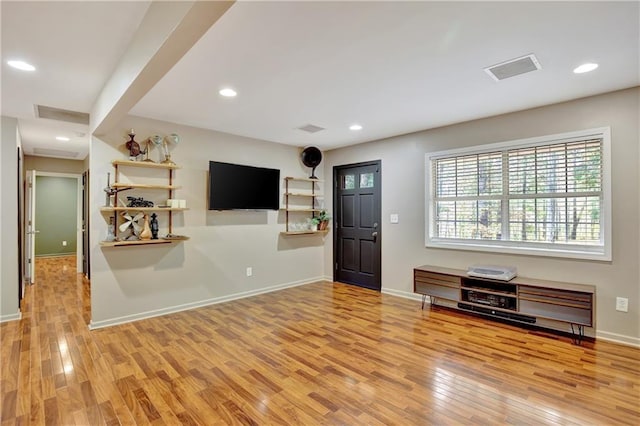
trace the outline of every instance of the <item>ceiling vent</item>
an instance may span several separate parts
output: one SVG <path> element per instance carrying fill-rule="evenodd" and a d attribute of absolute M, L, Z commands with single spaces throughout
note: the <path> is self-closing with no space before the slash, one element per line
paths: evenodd
<path fill-rule="evenodd" d="M 34 148 L 33 151 L 34 155 L 45 156 L 61 157 L 68 158 L 74 158 L 78 157 L 79 153 L 77 152 L 61 150 L 50 149 L 42 148 Z"/>
<path fill-rule="evenodd" d="M 522 74 L 541 69 L 540 64 L 534 54 L 530 54 L 525 56 L 513 59 L 488 67 L 484 69 L 495 81 L 499 81 Z"/>
<path fill-rule="evenodd" d="M 81 112 L 67 110 L 39 105 L 35 105 L 36 113 L 36 118 L 42 118 L 60 121 L 62 121 L 80 124 L 89 125 L 89 114 Z"/>
<path fill-rule="evenodd" d="M 310 133 L 315 133 L 321 131 L 326 129 L 322 127 L 310 124 L 308 124 L 297 128 L 300 130 Z"/>

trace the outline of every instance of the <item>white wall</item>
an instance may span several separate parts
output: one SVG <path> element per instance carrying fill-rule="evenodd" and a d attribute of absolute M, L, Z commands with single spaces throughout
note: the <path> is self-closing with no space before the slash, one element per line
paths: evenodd
<path fill-rule="evenodd" d="M 640 290 L 639 205 L 640 181 L 639 172 L 639 132 L 638 127 L 640 88 L 635 88 L 607 94 L 406 135 L 330 151 L 325 155 L 324 174 L 331 177 L 333 166 L 378 159 L 382 159 L 382 290 L 398 294 L 410 295 L 412 291 L 412 271 L 415 266 L 430 264 L 464 269 L 473 263 L 516 265 L 520 275 L 552 280 L 591 284 L 597 286 L 597 309 L 596 328 L 598 336 L 640 345 Z M 598 262 L 425 248 L 424 236 L 425 190 L 424 153 L 448 149 L 545 135 L 611 125 L 612 140 L 613 262 Z M 325 245 L 325 274 L 332 275 L 332 245 L 328 240 Z M 629 313 L 615 311 L 615 296 L 629 298 Z M 400 224 L 389 224 L 390 213 L 400 214 Z M 331 185 L 326 185 L 327 203 L 331 203 Z"/>
<path fill-rule="evenodd" d="M 20 318 L 18 299 L 19 294 L 18 283 L 19 278 L 18 255 L 18 208 L 17 204 L 18 190 L 18 177 L 17 148 L 20 144 L 20 139 L 17 127 L 17 119 L 3 116 L 1 120 L 0 161 L 1 166 L 0 179 L 0 225 L 2 229 L 0 235 L 0 322 Z"/>
<path fill-rule="evenodd" d="M 323 241 L 321 236 L 305 236 L 283 237 L 279 233 L 284 230 L 284 212 L 249 212 L 243 211 L 213 212 L 206 209 L 209 160 L 213 160 L 281 169 L 281 176 L 307 176 L 308 170 L 299 162 L 299 148 L 136 117 L 127 117 L 110 133 L 100 139 L 92 138 L 90 157 L 91 185 L 91 262 L 92 328 L 214 302 L 244 294 L 252 294 L 269 289 L 315 281 L 323 276 Z M 101 248 L 98 242 L 106 237 L 107 221 L 98 208 L 105 203 L 106 172 L 113 172 L 110 162 L 115 159 L 126 159 L 127 155 L 121 148 L 128 139 L 126 132 L 133 127 L 140 143 L 153 134 L 167 135 L 174 132 L 180 135 L 181 141 L 172 153 L 172 159 L 182 167 L 175 172 L 175 184 L 182 186 L 173 197 L 187 200 L 188 211 L 174 214 L 174 233 L 188 235 L 191 239 L 183 243 L 167 245 Z M 246 277 L 246 267 L 253 267 L 253 277 Z M 159 157 L 155 149 L 151 155 L 152 160 Z"/>

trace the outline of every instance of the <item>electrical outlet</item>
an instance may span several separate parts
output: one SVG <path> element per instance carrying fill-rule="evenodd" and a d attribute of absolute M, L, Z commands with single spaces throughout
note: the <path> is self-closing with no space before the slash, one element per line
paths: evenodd
<path fill-rule="evenodd" d="M 246 270 L 246 275 L 247 277 L 251 277 L 253 275 L 252 268 L 253 267 L 247 267 Z"/>
<path fill-rule="evenodd" d="M 394 224 L 398 224 L 399 222 L 399 214 L 395 213 L 396 214 L 390 214 L 390 223 Z"/>
<path fill-rule="evenodd" d="M 619 311 L 624 312 L 628 312 L 628 298 L 618 297 L 616 297 L 616 310 Z"/>
<path fill-rule="evenodd" d="M 67 246 L 67 241 L 62 241 L 62 246 Z"/>

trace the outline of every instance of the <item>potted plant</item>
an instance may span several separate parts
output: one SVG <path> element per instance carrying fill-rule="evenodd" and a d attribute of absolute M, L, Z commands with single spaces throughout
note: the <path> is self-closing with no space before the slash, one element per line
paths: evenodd
<path fill-rule="evenodd" d="M 313 224 L 317 226 L 317 230 L 321 231 L 327 229 L 330 218 L 331 218 L 325 210 L 322 210 L 318 215 L 313 217 L 311 220 Z"/>

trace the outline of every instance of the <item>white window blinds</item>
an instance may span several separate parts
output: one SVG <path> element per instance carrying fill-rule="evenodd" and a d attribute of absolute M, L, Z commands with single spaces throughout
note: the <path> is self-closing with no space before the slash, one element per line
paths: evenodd
<path fill-rule="evenodd" d="M 496 238 L 502 233 L 499 221 L 503 188 L 502 168 L 503 154 L 499 152 L 491 152 L 436 160 L 434 181 L 435 185 L 436 228 L 438 236 L 442 238 Z"/>
<path fill-rule="evenodd" d="M 452 155 L 441 154 L 431 156 L 428 165 L 430 170 L 428 242 L 453 241 L 460 243 L 480 241 L 516 247 L 527 246 L 539 249 L 550 248 L 554 250 L 572 250 L 570 246 L 603 252 L 605 237 L 603 224 L 604 200 L 604 134 L 598 135 L 589 134 L 582 137 L 571 137 L 561 142 L 556 138 L 546 142 L 537 140 L 529 145 L 523 143 L 490 145 L 485 152 L 457 152 Z"/>
<path fill-rule="evenodd" d="M 602 140 L 598 139 L 512 150 L 507 152 L 509 219 L 509 239 L 519 241 L 535 241 L 586 244 L 599 244 L 601 240 L 601 230 L 599 222 L 602 197 Z"/>

